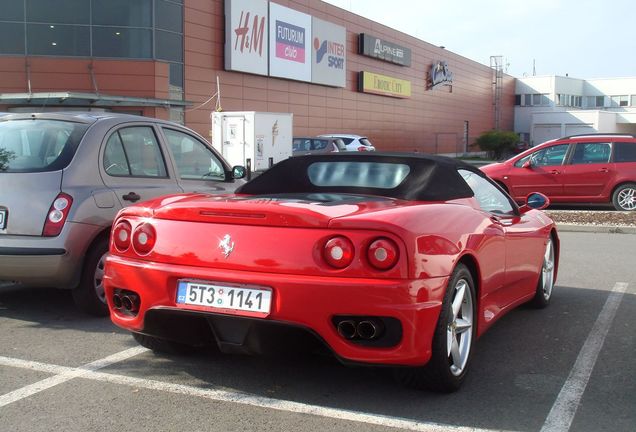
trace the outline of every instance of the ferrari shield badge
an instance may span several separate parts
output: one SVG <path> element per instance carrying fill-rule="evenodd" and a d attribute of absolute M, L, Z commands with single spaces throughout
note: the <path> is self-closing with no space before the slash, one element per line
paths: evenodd
<path fill-rule="evenodd" d="M 227 259 L 233 250 L 235 245 L 231 238 L 232 237 L 228 234 L 227 233 L 219 243 L 218 247 L 222 252 L 225 258 Z"/>

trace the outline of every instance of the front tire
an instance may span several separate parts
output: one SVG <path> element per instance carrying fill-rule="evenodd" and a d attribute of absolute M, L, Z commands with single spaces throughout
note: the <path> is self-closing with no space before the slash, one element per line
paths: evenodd
<path fill-rule="evenodd" d="M 459 389 L 466 376 L 472 355 L 473 343 L 476 337 L 476 294 L 474 282 L 472 275 L 466 266 L 460 263 L 455 269 L 450 278 L 434 334 L 432 346 L 432 355 L 429 363 L 422 367 L 404 368 L 396 369 L 396 378 L 405 386 L 418 389 L 428 389 L 446 393 L 453 392 Z"/>
<path fill-rule="evenodd" d="M 636 210 L 636 183 L 627 183 L 618 187 L 614 192 L 612 196 L 612 203 L 616 210 L 621 211 L 632 211 Z"/>
<path fill-rule="evenodd" d="M 556 265 L 554 243 L 551 235 L 548 239 L 545 249 L 543 263 L 541 268 L 541 272 L 537 286 L 535 296 L 531 301 L 531 305 L 539 309 L 547 307 L 550 302 L 554 286 L 555 263 Z"/>
<path fill-rule="evenodd" d="M 109 312 L 105 297 L 103 282 L 105 260 L 108 252 L 108 237 L 104 236 L 97 241 L 91 248 L 86 256 L 83 267 L 79 285 L 72 292 L 72 296 L 77 307 L 82 311 L 88 314 L 96 316 L 107 316 Z"/>

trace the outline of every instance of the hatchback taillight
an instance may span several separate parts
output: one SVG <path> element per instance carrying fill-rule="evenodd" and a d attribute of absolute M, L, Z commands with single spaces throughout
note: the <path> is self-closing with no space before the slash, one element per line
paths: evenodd
<path fill-rule="evenodd" d="M 397 245 L 391 240 L 387 238 L 377 238 L 369 246 L 367 252 L 367 257 L 370 264 L 377 269 L 382 270 L 387 270 L 393 267 L 398 260 L 399 252 Z"/>
<path fill-rule="evenodd" d="M 359 151 L 368 151 L 367 147 L 363 145 L 360 146 L 356 149 Z"/>
<path fill-rule="evenodd" d="M 63 193 L 59 193 L 50 207 L 45 221 L 42 235 L 45 237 L 54 237 L 59 235 L 68 216 L 73 200 L 70 195 Z"/>
<path fill-rule="evenodd" d="M 132 234 L 132 227 L 130 223 L 125 220 L 117 222 L 114 228 L 112 236 L 113 238 L 113 242 L 117 250 L 121 252 L 124 252 L 130 247 Z"/>
<path fill-rule="evenodd" d="M 323 256 L 326 262 L 331 266 L 340 269 L 347 267 L 353 261 L 354 253 L 354 247 L 352 242 L 344 236 L 337 236 L 328 240 L 325 244 L 323 251 Z"/>
<path fill-rule="evenodd" d="M 147 223 L 141 223 L 134 231 L 132 242 L 134 248 L 136 252 L 140 255 L 145 255 L 149 253 L 153 248 L 156 242 L 156 232 L 154 228 L 151 224 Z"/>

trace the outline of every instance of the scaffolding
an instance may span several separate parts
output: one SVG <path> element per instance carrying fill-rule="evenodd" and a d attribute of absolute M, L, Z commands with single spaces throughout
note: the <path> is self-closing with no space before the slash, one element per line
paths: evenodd
<path fill-rule="evenodd" d="M 493 105 L 494 127 L 495 130 L 499 130 L 501 122 L 501 105 L 503 89 L 503 56 L 490 56 L 490 66 L 492 70 L 492 83 Z"/>

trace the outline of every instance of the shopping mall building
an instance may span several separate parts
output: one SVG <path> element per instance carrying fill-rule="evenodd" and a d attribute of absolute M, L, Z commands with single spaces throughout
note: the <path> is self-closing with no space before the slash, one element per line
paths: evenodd
<path fill-rule="evenodd" d="M 379 150 L 464 153 L 480 133 L 494 128 L 513 130 L 515 79 L 503 73 L 496 56 L 491 59 L 492 65 L 484 65 L 326 3 L 314 0 L 0 0 L 0 111 L 34 111 L 75 109 L 108 110 L 141 114 L 182 122 L 209 139 L 213 110 L 293 113 L 293 135 L 315 135 L 325 133 L 351 133 L 369 136 Z M 408 9 L 394 12 L 408 14 Z"/>

